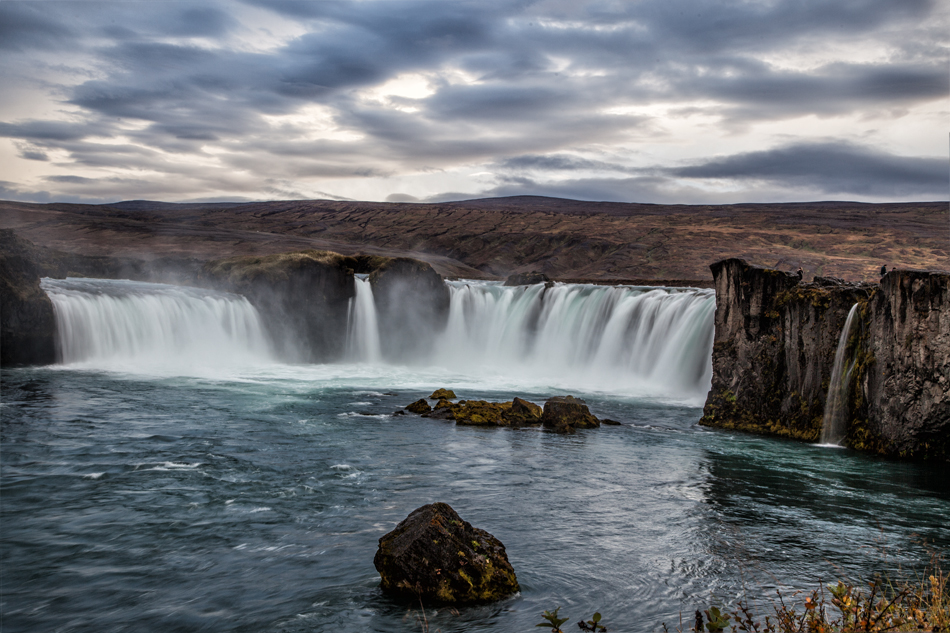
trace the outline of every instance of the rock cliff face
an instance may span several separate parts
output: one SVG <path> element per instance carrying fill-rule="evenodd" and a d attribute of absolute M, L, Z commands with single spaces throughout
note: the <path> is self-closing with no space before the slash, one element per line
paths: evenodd
<path fill-rule="evenodd" d="M 39 284 L 41 272 L 35 247 L 30 242 L 21 239 L 8 230 L 1 230 L 0 235 L 0 365 L 5 366 L 52 363 L 56 360 L 55 339 L 55 323 L 52 303 Z"/>
<path fill-rule="evenodd" d="M 444 329 L 447 321 L 450 301 L 450 293 L 441 276 L 427 263 L 409 258 L 395 258 L 382 261 L 369 276 L 377 309 L 383 356 L 405 360 L 410 359 L 416 354 L 428 350 L 436 334 Z"/>
<path fill-rule="evenodd" d="M 854 440 L 873 450 L 902 455 L 918 455 L 950 458 L 950 273 L 896 270 L 887 274 L 862 313 L 865 334 L 860 342 L 866 368 L 859 377 L 852 404 L 866 401 L 866 418 L 856 420 L 859 425 Z"/>
<path fill-rule="evenodd" d="M 850 284 L 828 277 L 803 284 L 796 275 L 752 266 L 736 258 L 713 264 L 717 303 L 712 385 L 700 424 L 786 436 L 815 442 L 820 436 L 827 393 L 839 337 L 851 307 L 859 304 L 858 320 L 852 327 L 847 349 L 848 360 L 855 365 L 846 398 L 847 434 L 843 444 L 888 455 L 946 457 L 950 422 L 950 329 L 948 273 L 890 272 L 881 284 Z"/>
<path fill-rule="evenodd" d="M 213 285 L 245 296 L 260 312 L 281 357 L 297 362 L 314 362 L 338 359 L 344 353 L 348 303 L 355 293 L 352 258 L 327 251 L 303 251 L 259 257 L 239 257 L 209 262 L 205 267 L 206 281 Z"/>

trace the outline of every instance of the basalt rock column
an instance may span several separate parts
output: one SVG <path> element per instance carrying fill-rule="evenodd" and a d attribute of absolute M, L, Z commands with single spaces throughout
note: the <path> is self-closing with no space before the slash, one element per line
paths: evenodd
<path fill-rule="evenodd" d="M 866 420 L 859 417 L 851 421 L 854 429 L 850 434 L 851 446 L 893 455 L 950 459 L 950 272 L 895 270 L 886 275 L 863 311 L 862 317 L 866 325 L 863 338 L 864 355 L 858 359 L 860 372 L 853 398 L 866 401 Z"/>

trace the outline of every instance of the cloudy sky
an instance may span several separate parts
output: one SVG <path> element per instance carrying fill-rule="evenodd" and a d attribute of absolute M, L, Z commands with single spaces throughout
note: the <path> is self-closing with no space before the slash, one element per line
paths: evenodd
<path fill-rule="evenodd" d="M 595 200 L 678 203 L 819 200 L 947 200 L 948 190 L 948 122 L 950 118 L 950 3 L 943 0 L 604 0 L 355 1 L 61 2 L 0 0 L 0 198 L 33 201 L 337 199 L 414 201 L 533 194 Z"/>

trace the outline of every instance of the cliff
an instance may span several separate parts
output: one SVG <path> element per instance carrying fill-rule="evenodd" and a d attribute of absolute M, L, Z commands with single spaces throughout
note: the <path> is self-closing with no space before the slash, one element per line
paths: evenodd
<path fill-rule="evenodd" d="M 56 360 L 55 337 L 55 323 L 52 303 L 40 286 L 41 269 L 37 249 L 31 243 L 16 236 L 10 230 L 0 230 L 0 365 L 5 366 L 52 363 Z"/>
<path fill-rule="evenodd" d="M 949 274 L 893 270 L 881 284 L 850 284 L 835 279 L 818 277 L 811 283 L 801 282 L 796 275 L 750 265 L 741 259 L 728 259 L 712 265 L 717 297 L 712 385 L 700 424 L 817 441 L 820 435 L 835 352 L 849 310 L 858 303 L 858 317 L 847 343 L 848 359 L 855 364 L 846 399 L 847 433 L 843 444 L 862 450 L 908 457 L 946 457 L 950 418 L 950 320 L 943 306 L 950 305 Z"/>
<path fill-rule="evenodd" d="M 868 449 L 891 454 L 950 457 L 950 273 L 897 270 L 887 274 L 861 314 L 867 329 L 860 342 L 866 367 L 852 396 L 852 404 L 866 400 L 866 419 L 856 418 L 856 431 L 850 434 L 853 443 Z"/>

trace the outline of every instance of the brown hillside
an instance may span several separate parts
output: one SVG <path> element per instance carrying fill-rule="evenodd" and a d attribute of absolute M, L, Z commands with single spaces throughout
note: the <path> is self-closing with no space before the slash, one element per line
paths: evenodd
<path fill-rule="evenodd" d="M 634 279 L 678 279 L 711 280 L 708 264 L 726 257 L 741 257 L 755 264 L 786 269 L 802 266 L 808 274 L 832 275 L 852 280 L 876 280 L 880 266 L 950 270 L 950 213 L 946 202 L 875 204 L 839 202 L 727 205 L 657 205 L 587 202 L 524 196 L 434 204 L 315 201 L 283 201 L 254 203 L 176 204 L 136 201 L 105 205 L 0 203 L 0 228 L 11 228 L 36 243 L 72 252 L 153 257 L 180 253 L 201 258 L 272 253 L 304 249 L 416 257 L 430 262 L 444 276 L 501 277 L 513 272 L 540 270 L 555 278 L 611 280 Z"/>

